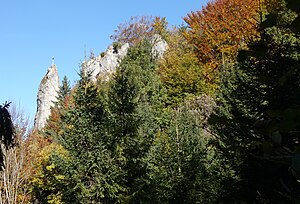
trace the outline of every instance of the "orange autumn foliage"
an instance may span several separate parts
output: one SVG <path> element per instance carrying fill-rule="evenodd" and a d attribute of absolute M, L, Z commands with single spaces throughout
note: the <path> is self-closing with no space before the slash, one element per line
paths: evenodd
<path fill-rule="evenodd" d="M 61 102 L 59 106 L 53 107 L 51 110 L 51 114 L 49 117 L 46 127 L 46 129 L 51 129 L 56 131 L 54 132 L 58 132 L 58 131 L 60 127 L 59 123 L 60 123 L 62 111 L 64 110 L 68 110 L 73 104 L 73 99 L 71 95 L 67 95 Z"/>
<path fill-rule="evenodd" d="M 235 58 L 238 50 L 245 47 L 248 40 L 258 34 L 257 30 L 259 21 L 260 1 L 262 0 L 214 0 L 201 10 L 189 13 L 184 19 L 187 24 L 189 29 L 185 33 L 186 39 L 194 46 L 195 52 L 199 60 L 206 68 L 206 73 L 205 75 L 208 81 L 213 80 L 217 68 L 226 62 L 232 62 Z"/>

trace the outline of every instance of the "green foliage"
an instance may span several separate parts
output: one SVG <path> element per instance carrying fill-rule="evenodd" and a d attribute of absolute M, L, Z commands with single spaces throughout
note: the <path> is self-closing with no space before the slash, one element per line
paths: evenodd
<path fill-rule="evenodd" d="M 218 63 L 220 76 L 211 76 L 221 81 L 219 92 L 216 96 L 217 110 L 210 118 L 210 127 L 207 123 L 207 119 L 215 108 L 214 100 L 207 96 L 213 94 L 216 88 L 205 73 L 189 42 L 180 33 L 184 28 L 173 33 L 166 30 L 167 25 L 164 18 L 150 22 L 143 18 L 124 26 L 116 36 L 117 42 L 113 45 L 116 52 L 121 42 L 128 42 L 132 45 L 109 81 L 90 82 L 88 74 L 82 72 L 79 81 L 71 92 L 65 78 L 60 94 L 57 116 L 52 112 L 52 122 L 46 129 L 46 133 L 52 131 L 49 138 L 53 137 L 62 151 L 50 151 L 42 157 L 34 182 L 34 190 L 37 201 L 43 202 L 84 203 L 289 203 L 299 201 L 299 163 L 300 95 L 299 30 L 297 26 L 299 19 L 299 6 L 291 1 L 270 0 L 265 19 L 260 25 L 260 37 L 247 45 L 247 50 L 238 51 L 238 62 L 233 62 L 239 45 L 235 42 L 233 49 L 229 50 L 230 60 L 223 60 L 223 55 L 210 56 L 216 64 L 207 64 L 214 66 Z M 169 42 L 169 49 L 162 60 L 153 57 L 151 44 L 147 40 L 155 33 L 159 33 Z M 214 12 L 213 19 L 220 23 L 220 16 Z M 205 53 L 212 53 L 212 49 L 203 47 Z M 71 105 L 66 105 L 67 97 L 71 97 Z M 205 44 L 207 39 L 201 35 L 201 41 Z M 207 21 L 207 30 L 211 29 L 211 24 Z M 226 48 L 228 42 L 221 39 Z M 223 30 L 221 23 L 216 28 Z M 143 28 L 142 21 L 148 22 Z M 229 36 L 221 34 L 224 39 Z M 244 6 L 243 2 L 239 1 L 240 5 Z"/>
<path fill-rule="evenodd" d="M 54 203 L 58 204 L 63 202 L 61 200 L 63 188 L 65 180 L 65 176 L 59 173 L 57 167 L 54 163 L 52 157 L 53 154 L 59 154 L 67 159 L 67 154 L 65 150 L 60 146 L 56 144 L 52 144 L 42 149 L 38 156 L 37 162 L 35 165 L 35 170 L 34 175 L 30 181 L 30 192 L 33 197 L 37 200 L 42 203 Z"/>
<path fill-rule="evenodd" d="M 64 176 L 63 190 L 61 194 L 61 201 L 67 203 L 95 203 L 104 202 L 113 203 L 128 200 L 128 202 L 138 199 L 146 172 L 146 165 L 143 160 L 149 149 L 161 122 L 162 95 L 161 93 L 162 87 L 155 73 L 155 60 L 152 55 L 151 43 L 145 42 L 130 49 L 117 70 L 113 79 L 108 82 L 100 82 L 96 84 L 89 81 L 89 74 L 82 73 L 73 95 L 73 104 L 60 119 L 61 129 L 56 136 L 60 145 L 68 152 L 68 159 L 58 155 L 53 156 L 52 160 L 59 173 Z M 44 191 L 41 186 L 40 191 Z"/>
<path fill-rule="evenodd" d="M 223 74 L 223 84 L 219 102 L 220 106 L 217 116 L 211 118 L 219 135 L 223 153 L 231 161 L 231 165 L 235 168 L 241 181 L 236 189 L 239 189 L 240 195 L 233 191 L 230 197 L 238 201 L 262 203 L 282 203 L 299 202 L 299 185 L 296 174 L 291 174 L 291 169 L 296 168 L 299 138 L 297 135 L 300 125 L 298 118 L 300 105 L 299 101 L 300 89 L 299 35 L 291 27 L 298 17 L 298 13 L 288 9 L 284 1 L 278 0 L 279 9 L 272 9 L 266 19 L 261 25 L 261 38 L 249 44 L 249 50 L 240 51 L 237 66 Z"/>
<path fill-rule="evenodd" d="M 122 44 L 121 42 L 114 42 L 112 46 L 113 46 L 113 51 L 114 53 L 118 53 L 118 50 L 121 48 Z"/>
<path fill-rule="evenodd" d="M 62 84 L 59 91 L 58 101 L 62 101 L 69 95 L 71 91 L 70 82 L 67 77 L 68 76 L 64 76 L 63 81 L 62 79 Z"/>
<path fill-rule="evenodd" d="M 189 107 L 184 107 L 178 110 L 172 111 L 170 124 L 168 128 L 156 135 L 155 142 L 146 158 L 149 180 L 149 185 L 147 189 L 148 198 L 147 203 L 220 203 L 224 193 L 224 181 L 233 174 L 227 166 L 224 160 L 213 145 L 212 138 L 207 135 L 203 132 L 202 125 L 198 119 L 199 115 L 195 114 Z"/>
<path fill-rule="evenodd" d="M 226 194 L 224 186 L 234 173 L 226 160 L 222 158 L 222 154 L 215 147 L 213 137 L 204 128 L 207 118 L 214 108 L 212 100 L 207 96 L 197 97 L 193 100 L 185 100 L 183 105 L 177 111 L 166 107 L 166 92 L 158 74 L 157 60 L 152 54 L 151 42 L 143 41 L 130 48 L 117 69 L 112 79 L 95 83 L 91 82 L 88 74 L 82 72 L 79 80 L 72 92 L 72 105 L 60 112 L 58 131 L 53 131 L 54 145 L 56 141 L 63 151 L 48 151 L 41 161 L 34 182 L 35 199 L 40 202 L 85 203 L 205 203 L 218 203 Z M 44 130 L 49 132 L 50 125 Z"/>
<path fill-rule="evenodd" d="M 68 108 L 71 104 L 71 98 L 72 98 L 71 94 L 71 90 L 70 83 L 67 77 L 65 75 L 63 79 L 58 93 L 57 102 L 55 102 L 55 106 L 51 108 L 51 114 L 47 122 L 44 134 L 45 137 L 51 139 L 56 139 L 59 137 L 57 136 L 61 134 L 63 127 L 62 129 L 61 119 L 66 115 Z"/>
<path fill-rule="evenodd" d="M 72 96 L 72 105 L 67 107 L 63 106 L 64 112 L 60 111 L 59 123 L 58 131 L 51 131 L 52 126 L 48 126 L 45 131 L 49 133 L 54 133 L 50 136 L 55 139 L 54 142 L 58 142 L 68 153 L 68 158 L 64 157 L 60 154 L 55 154 L 51 156 L 51 165 L 55 166 L 56 171 L 65 178 L 61 184 L 60 199 L 63 203 L 88 203 L 111 202 L 115 202 L 120 194 L 125 189 L 118 183 L 121 183 L 123 175 L 120 169 L 117 165 L 117 161 L 112 157 L 111 152 L 107 150 L 104 138 L 108 137 L 107 136 L 104 125 L 106 122 L 105 102 L 102 93 L 104 91 L 88 80 L 90 75 L 82 73 Z M 47 190 L 51 185 L 47 183 L 42 183 L 46 186 L 39 186 L 38 191 L 42 193 L 49 193 L 48 197 L 55 197 L 56 194 L 52 193 Z M 52 176 L 50 171 L 45 177 L 50 180 Z"/>
<path fill-rule="evenodd" d="M 162 94 L 162 86 L 155 74 L 155 60 L 152 55 L 151 43 L 145 41 L 139 44 L 135 47 L 129 49 L 127 56 L 123 59 L 116 73 L 111 86 L 109 97 L 110 102 L 109 107 L 111 115 L 111 124 L 110 129 L 112 141 L 110 141 L 113 151 L 118 156 L 125 174 L 125 183 L 129 192 L 124 198 L 129 202 L 138 199 L 144 181 L 143 180 L 146 175 L 146 165 L 143 160 L 149 149 L 156 133 L 158 130 L 161 122 Z"/>
<path fill-rule="evenodd" d="M 168 35 L 168 49 L 159 63 L 159 71 L 160 77 L 167 91 L 167 98 L 166 105 L 174 107 L 179 106 L 184 100 L 188 98 L 192 98 L 200 95 L 204 93 L 209 94 L 213 93 L 213 87 L 206 83 L 202 68 L 198 59 L 193 53 L 193 51 L 191 47 L 183 36 L 182 34 L 182 30 L 176 30 Z"/>
<path fill-rule="evenodd" d="M 98 98 L 98 94 L 97 87 L 89 81 L 89 77 L 85 75 L 82 75 L 74 96 L 74 107 L 71 108 L 66 115 L 64 121 L 64 132 L 60 139 L 60 143 L 68 152 L 71 158 L 70 160 L 61 162 L 58 162 L 63 173 L 67 177 L 68 183 L 62 196 L 62 200 L 68 203 L 94 203 L 112 201 L 118 197 L 119 192 L 123 189 L 117 181 L 122 180 L 122 175 L 119 169 L 116 165 L 116 161 L 111 157 L 111 153 L 107 150 L 106 146 L 101 139 L 108 137 L 102 129 L 106 119 L 104 103 L 101 98 Z M 56 160 L 61 161 L 61 159 Z"/>

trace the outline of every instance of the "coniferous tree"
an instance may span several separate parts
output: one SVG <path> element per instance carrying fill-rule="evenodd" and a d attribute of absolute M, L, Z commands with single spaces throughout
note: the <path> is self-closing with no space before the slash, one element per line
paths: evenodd
<path fill-rule="evenodd" d="M 89 81 L 88 75 L 82 75 L 75 92 L 74 99 L 75 106 L 67 114 L 65 121 L 65 131 L 61 138 L 61 144 L 68 152 L 71 158 L 67 163 L 65 171 L 70 179 L 71 184 L 69 190 L 65 191 L 63 198 L 70 202 L 70 196 L 78 202 L 81 203 L 95 203 L 112 201 L 118 198 L 118 195 L 122 188 L 119 184 L 123 176 L 116 165 L 116 161 L 112 157 L 111 153 L 106 148 L 107 144 L 104 143 L 102 139 L 106 137 L 105 127 L 101 124 L 106 120 L 104 103 L 98 97 L 96 85 Z"/>
<path fill-rule="evenodd" d="M 225 74 L 222 93 L 220 99 L 219 117 L 211 119 L 218 125 L 213 126 L 219 133 L 223 153 L 228 158 L 241 180 L 234 189 L 240 193 L 232 192 L 231 199 L 247 202 L 272 203 L 287 203 L 299 201 L 299 183 L 297 182 L 299 165 L 299 159 L 298 155 L 299 149 L 297 134 L 300 126 L 299 117 L 300 73 L 299 64 L 299 35 L 292 28 L 299 16 L 297 9 L 289 10 L 289 1 L 277 0 L 271 2 L 266 20 L 261 23 L 261 38 L 248 45 L 250 50 L 240 51 L 238 65 Z"/>
<path fill-rule="evenodd" d="M 146 174 L 146 167 L 143 159 L 149 150 L 155 135 L 160 127 L 161 120 L 162 96 L 162 86 L 155 72 L 156 71 L 155 58 L 152 53 L 151 45 L 148 41 L 144 41 L 134 47 L 130 48 L 127 55 L 122 61 L 117 70 L 111 86 L 109 101 L 110 101 L 111 123 L 111 143 L 113 151 L 119 159 L 126 174 L 125 180 L 125 184 L 128 190 L 128 194 L 124 198 L 131 202 L 138 201 L 143 193 L 143 181 Z"/>
<path fill-rule="evenodd" d="M 146 158 L 148 173 L 148 189 L 146 203 L 221 203 L 225 193 L 224 182 L 234 174 L 213 144 L 212 138 L 204 133 L 201 121 L 197 112 L 187 105 L 179 109 L 172 111 L 169 118 L 170 122 L 167 128 L 156 136 L 154 143 Z"/>
<path fill-rule="evenodd" d="M 4 164 L 3 162 L 4 158 L 3 158 L 4 156 L 2 148 L 6 148 L 6 149 L 12 146 L 14 142 L 14 129 L 12 121 L 10 114 L 8 110 L 10 103 L 5 103 L 4 105 L 0 105 L 0 131 L 1 143 L 4 145 L 2 146 L 1 144 L 0 152 L 0 169 L 4 168 Z"/>
<path fill-rule="evenodd" d="M 59 134 L 62 130 L 61 123 L 62 118 L 64 117 L 69 107 L 71 106 L 72 102 L 71 90 L 70 83 L 66 75 L 63 79 L 62 84 L 59 89 L 57 100 L 57 102 L 55 102 L 55 106 L 51 108 L 51 114 L 47 122 L 46 127 L 44 131 L 44 136 L 50 140 L 57 139 Z"/>
<path fill-rule="evenodd" d="M 89 80 L 89 75 L 82 72 L 79 80 L 72 96 L 73 100 L 72 104 L 60 119 L 60 128 L 55 140 L 63 149 L 67 153 L 62 155 L 60 152 L 54 151 L 52 152 L 47 164 L 51 166 L 53 170 L 48 172 L 49 180 L 59 174 L 63 178 L 55 191 L 43 191 L 50 197 L 54 197 L 56 192 L 60 192 L 60 200 L 65 203 L 87 203 L 116 202 L 121 191 L 122 193 L 124 188 L 120 185 L 123 175 L 112 156 L 110 150 L 108 152 L 106 140 L 106 127 L 103 125 L 106 121 L 105 102 L 97 86 Z M 38 192 L 42 192 L 41 188 Z"/>
<path fill-rule="evenodd" d="M 64 101 L 64 100 L 71 92 L 70 82 L 67 77 L 68 76 L 64 76 L 63 81 L 62 79 L 62 84 L 59 90 L 58 102 L 59 101 Z"/>

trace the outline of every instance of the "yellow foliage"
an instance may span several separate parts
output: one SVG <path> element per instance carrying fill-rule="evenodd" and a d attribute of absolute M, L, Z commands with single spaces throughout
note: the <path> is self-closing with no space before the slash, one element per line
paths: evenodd
<path fill-rule="evenodd" d="M 204 93 L 208 95 L 213 92 L 213 88 L 210 83 L 206 83 L 207 81 L 204 74 L 204 70 L 200 63 L 198 59 L 194 54 L 192 48 L 184 38 L 181 31 L 175 29 L 168 37 L 168 49 L 165 53 L 159 64 L 159 73 L 162 81 L 165 85 L 167 89 L 168 98 L 167 105 L 176 105 L 184 101 L 185 98 L 191 96 L 196 96 Z"/>
<path fill-rule="evenodd" d="M 48 203 L 51 204 L 63 204 L 63 202 L 61 200 L 62 196 L 59 192 L 58 194 L 52 195 L 51 194 L 48 198 Z"/>
<path fill-rule="evenodd" d="M 55 167 L 55 165 L 53 164 L 49 164 L 51 165 L 46 166 L 46 168 L 48 171 L 52 171 Z"/>
<path fill-rule="evenodd" d="M 57 174 L 55 165 L 51 160 L 51 156 L 55 151 L 55 153 L 60 155 L 64 158 L 68 158 L 68 153 L 62 146 L 55 143 L 51 143 L 51 144 L 44 147 L 40 152 L 37 157 L 37 159 L 35 165 L 35 172 L 33 177 L 30 182 L 32 185 L 31 192 L 33 193 L 38 189 L 42 191 L 48 191 L 55 190 L 55 186 L 63 181 L 65 178 L 63 175 Z M 61 201 L 61 197 L 60 192 L 56 193 L 47 195 L 47 199 L 48 203 L 53 203 L 58 204 L 62 203 Z"/>

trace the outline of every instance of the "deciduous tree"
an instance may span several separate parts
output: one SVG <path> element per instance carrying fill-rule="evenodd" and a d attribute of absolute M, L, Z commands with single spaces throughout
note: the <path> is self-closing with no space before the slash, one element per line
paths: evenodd
<path fill-rule="evenodd" d="M 167 99 L 166 104 L 173 107 L 180 106 L 183 101 L 188 98 L 192 98 L 198 96 L 202 94 L 212 94 L 214 87 L 210 86 L 210 84 L 206 83 L 204 75 L 204 70 L 197 57 L 194 55 L 192 46 L 187 42 L 182 33 L 186 30 L 184 28 L 176 29 L 168 33 L 167 44 L 168 42 L 168 48 L 164 54 L 163 58 L 159 62 L 159 70 L 160 77 L 167 90 Z"/>
<path fill-rule="evenodd" d="M 208 3 L 202 10 L 189 13 L 184 19 L 189 28 L 185 34 L 186 39 L 194 46 L 196 54 L 199 60 L 205 67 L 205 76 L 208 81 L 214 83 L 218 74 L 216 70 L 227 62 L 234 62 L 238 50 L 246 47 L 247 40 L 254 38 L 257 34 L 259 20 L 260 2 L 259 0 L 215 0 Z"/>
<path fill-rule="evenodd" d="M 120 24 L 113 35 L 111 35 L 111 39 L 115 42 L 125 43 L 129 43 L 131 45 L 136 45 L 140 42 L 144 40 L 150 40 L 154 35 L 155 34 L 159 34 L 162 38 L 166 37 L 167 29 L 167 23 L 165 18 L 156 17 L 148 16 L 135 16 L 130 18 L 130 20 Z"/>
<path fill-rule="evenodd" d="M 236 195 L 239 202 L 286 203 L 299 202 L 299 182 L 295 181 L 299 178 L 299 155 L 299 138 L 298 134 L 300 125 L 299 119 L 300 71 L 299 53 L 300 49 L 299 45 L 300 39 L 296 30 L 292 26 L 299 15 L 299 10 L 287 1 L 283 0 L 276 0 L 276 4 L 269 8 L 267 17 L 261 24 L 260 38 L 248 44 L 248 50 L 239 51 L 238 66 L 223 74 L 231 76 L 223 81 L 223 88 L 219 103 L 220 107 L 219 117 L 215 118 L 217 125 L 213 127 L 219 131 L 222 150 L 236 170 L 241 180 L 238 187 L 240 194 L 232 193 L 232 198 Z"/>

